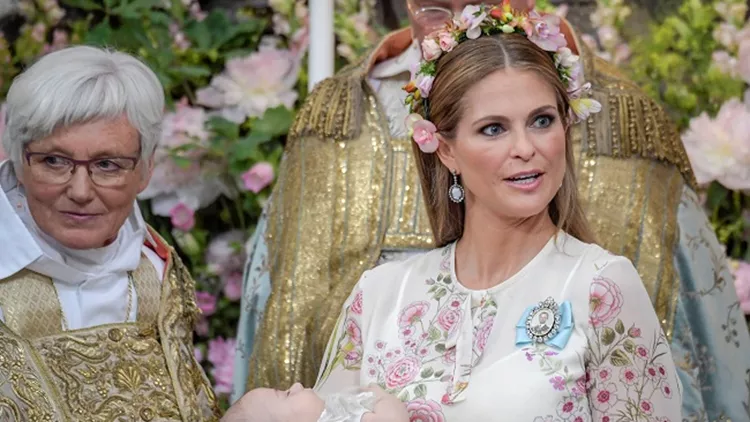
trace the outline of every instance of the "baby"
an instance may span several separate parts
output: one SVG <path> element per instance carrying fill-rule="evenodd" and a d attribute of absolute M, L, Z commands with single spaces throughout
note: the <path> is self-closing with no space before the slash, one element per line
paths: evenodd
<path fill-rule="evenodd" d="M 220 422 L 409 422 L 409 417 L 403 404 L 397 399 L 376 386 L 329 395 L 325 401 L 310 389 L 306 389 L 298 382 L 286 391 L 261 388 L 250 391 L 231 407 Z"/>

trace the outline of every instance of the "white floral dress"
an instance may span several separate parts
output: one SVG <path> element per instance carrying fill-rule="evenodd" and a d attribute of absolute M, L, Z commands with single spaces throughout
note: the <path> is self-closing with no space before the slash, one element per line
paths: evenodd
<path fill-rule="evenodd" d="M 630 261 L 562 233 L 550 240 L 535 258 L 510 279 L 488 290 L 469 290 L 460 283 L 455 274 L 454 244 L 403 261 L 384 264 L 365 273 L 344 305 L 337 329 L 330 340 L 315 390 L 322 396 L 349 387 L 376 383 L 405 402 L 413 422 L 496 421 L 668 421 L 681 422 L 681 385 L 677 378 L 669 347 L 642 281 Z"/>

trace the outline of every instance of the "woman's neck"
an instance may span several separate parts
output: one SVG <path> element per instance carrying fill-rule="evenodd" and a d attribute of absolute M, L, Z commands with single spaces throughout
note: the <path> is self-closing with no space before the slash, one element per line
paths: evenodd
<path fill-rule="evenodd" d="M 455 264 L 457 276 L 465 287 L 477 290 L 494 287 L 514 275 L 533 259 L 544 247 L 557 230 L 546 210 L 539 215 L 522 220 L 512 220 L 502 219 L 486 210 L 467 210 L 463 235 L 456 247 L 456 260 Z"/>

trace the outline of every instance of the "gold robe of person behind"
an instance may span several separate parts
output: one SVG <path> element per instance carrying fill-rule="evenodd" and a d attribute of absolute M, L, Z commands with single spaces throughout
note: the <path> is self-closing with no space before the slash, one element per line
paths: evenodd
<path fill-rule="evenodd" d="M 292 129 L 269 210 L 266 240 L 272 290 L 249 363 L 249 387 L 266 386 L 285 388 L 297 381 L 313 386 L 324 350 L 344 302 L 363 272 L 376 264 L 382 252 L 433 248 L 433 242 L 409 139 L 391 137 L 387 117 L 366 77 L 374 64 L 404 51 L 412 41 L 408 29 L 388 35 L 371 54 L 320 84 L 306 100 Z M 583 59 L 585 79 L 593 84 L 593 97 L 601 103 L 604 110 L 574 127 L 573 135 L 577 160 L 579 189 L 590 221 L 604 248 L 631 258 L 638 268 L 666 332 L 671 340 L 680 282 L 673 264 L 673 251 L 678 240 L 676 216 L 685 185 L 695 184 L 689 162 L 675 127 L 660 107 L 607 62 L 593 56 L 564 22 L 565 34 Z"/>
<path fill-rule="evenodd" d="M 136 322 L 102 325 L 78 330 L 62 331 L 62 311 L 51 279 L 26 269 L 0 281 L 0 307 L 4 312 L 5 323 L 0 322 L 0 421 L 112 422 L 121 420 L 136 421 L 175 421 L 192 422 L 217 421 L 220 415 L 215 396 L 205 375 L 194 357 L 192 335 L 193 327 L 199 312 L 195 302 L 194 281 L 172 248 L 152 230 L 151 234 L 157 245 L 149 245 L 167 263 L 163 280 L 144 254 L 133 278 L 138 301 Z"/>

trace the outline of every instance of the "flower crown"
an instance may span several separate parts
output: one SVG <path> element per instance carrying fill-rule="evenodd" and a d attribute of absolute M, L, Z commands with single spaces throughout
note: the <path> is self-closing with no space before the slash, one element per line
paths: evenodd
<path fill-rule="evenodd" d="M 461 15 L 446 23 L 443 29 L 434 32 L 424 39 L 421 46 L 423 59 L 413 72 L 412 79 L 403 89 L 407 92 L 406 103 L 410 113 L 406 120 L 406 126 L 409 134 L 424 153 L 431 153 L 438 149 L 438 141 L 435 135 L 437 131 L 436 127 L 429 119 L 429 104 L 428 99 L 437 71 L 437 61 L 443 54 L 451 51 L 459 44 L 467 40 L 475 39 L 483 35 L 490 36 L 498 34 L 522 34 L 543 50 L 551 54 L 559 76 L 569 95 L 572 114 L 579 120 L 585 120 L 589 115 L 601 111 L 601 104 L 593 99 L 584 97 L 591 89 L 590 83 L 584 83 L 582 79 L 583 73 L 579 57 L 568 48 L 566 39 L 560 31 L 560 18 L 554 15 L 541 15 L 536 11 L 520 12 L 511 8 L 508 0 L 499 5 L 467 5 Z M 417 104 L 421 104 L 424 116 L 414 111 Z"/>

